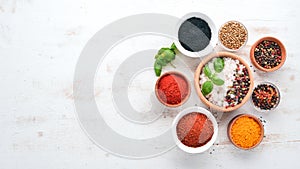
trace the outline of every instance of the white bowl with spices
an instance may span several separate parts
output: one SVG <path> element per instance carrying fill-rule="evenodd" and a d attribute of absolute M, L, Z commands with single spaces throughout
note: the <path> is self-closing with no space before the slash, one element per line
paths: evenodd
<path fill-rule="evenodd" d="M 217 43 L 217 32 L 216 27 L 214 23 L 210 17 L 202 13 L 198 12 L 192 12 L 183 16 L 177 24 L 176 26 L 177 40 L 174 42 L 177 48 L 180 52 L 186 56 L 195 58 L 207 55 L 213 51 Z"/>
<path fill-rule="evenodd" d="M 257 111 L 265 113 L 273 110 L 279 105 L 281 97 L 279 88 L 274 84 L 270 82 L 258 82 L 254 87 L 251 98 L 252 104 Z"/>
<path fill-rule="evenodd" d="M 201 153 L 209 149 L 213 144 L 216 140 L 218 135 L 218 125 L 216 120 L 212 113 L 206 109 L 201 107 L 193 106 L 194 107 L 189 107 L 181 111 L 175 118 L 172 125 L 172 134 L 175 142 L 177 146 L 181 149 L 186 152 L 195 154 L 196 153 Z"/>
<path fill-rule="evenodd" d="M 226 50 L 231 52 L 235 52 L 239 50 L 245 46 L 248 40 L 248 31 L 247 29 L 241 22 L 232 20 L 225 23 L 221 26 L 218 32 L 218 37 L 219 45 L 220 45 Z"/>

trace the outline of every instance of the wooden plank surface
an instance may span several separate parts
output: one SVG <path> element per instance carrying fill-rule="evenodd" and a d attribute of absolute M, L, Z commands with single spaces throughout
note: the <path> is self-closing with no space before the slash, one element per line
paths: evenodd
<path fill-rule="evenodd" d="M 291 0 L 280 1 L 276 0 L 254 1 L 228 0 L 155 0 L 151 1 L 129 0 L 124 1 L 108 0 L 99 1 L 95 0 L 51 0 L 46 1 L 30 0 L 1 0 L 0 5 L 0 76 L 1 80 L 0 109 L 0 168 L 11 169 L 62 168 L 79 168 L 123 169 L 140 168 L 164 168 L 168 169 L 215 168 L 299 168 L 300 135 L 299 72 L 300 74 L 298 42 L 300 35 L 298 31 L 300 24 L 299 2 Z M 141 160 L 133 160 L 117 157 L 104 151 L 91 142 L 81 128 L 75 114 L 72 91 L 74 70 L 80 53 L 87 42 L 94 34 L 104 26 L 125 16 L 142 13 L 161 13 L 180 17 L 187 13 L 194 11 L 203 12 L 212 18 L 218 28 L 223 23 L 232 19 L 241 21 L 249 30 L 249 39 L 245 48 L 238 53 L 249 62 L 249 51 L 252 44 L 261 37 L 269 35 L 277 37 L 285 44 L 288 54 L 285 65 L 277 72 L 266 74 L 258 71 L 254 72 L 255 80 L 266 80 L 274 83 L 281 89 L 282 99 L 280 105 L 275 111 L 263 114 L 255 111 L 251 106 L 249 102 L 236 112 L 223 115 L 221 119 L 218 145 L 213 146 L 209 151 L 203 154 L 193 155 L 187 154 L 176 148 L 160 156 L 154 158 Z M 229 143 L 226 134 L 226 126 L 228 122 L 234 115 L 245 112 L 254 114 L 266 120 L 266 137 L 261 145 L 252 151 L 242 151 L 237 149 Z M 117 122 L 122 119 L 114 112 L 107 111 L 102 114 L 111 126 L 118 132 L 126 136 L 143 138 L 156 135 L 168 128 L 176 114 L 166 113 L 158 123 L 145 127 L 138 127 L 125 121 Z M 118 65 L 114 60 L 119 56 L 118 51 L 112 51 L 99 69 L 103 71 L 103 78 L 108 80 L 103 87 L 96 86 L 96 100 L 99 105 L 105 103 L 110 79 Z M 163 45 L 168 45 L 172 42 L 167 39 L 162 40 L 155 37 L 143 37 L 150 41 L 138 43 L 142 40 L 138 38 L 120 44 L 119 49 L 131 51 L 149 46 L 153 48 L 159 48 Z M 200 60 L 178 56 L 195 69 Z M 135 95 L 135 90 L 141 90 L 140 83 L 136 81 L 131 94 Z M 147 105 L 136 104 L 137 108 L 147 107 Z"/>

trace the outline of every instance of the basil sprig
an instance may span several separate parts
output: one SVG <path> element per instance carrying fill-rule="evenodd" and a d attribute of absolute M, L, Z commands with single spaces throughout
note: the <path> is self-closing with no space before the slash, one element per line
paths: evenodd
<path fill-rule="evenodd" d="M 204 67 L 203 71 L 205 75 L 210 79 L 204 83 L 202 86 L 201 91 L 204 96 L 205 96 L 212 92 L 213 88 L 213 85 L 222 86 L 224 84 L 224 80 L 220 79 L 217 75 L 216 73 L 212 73 L 212 72 L 209 67 L 207 63 Z M 221 58 L 217 58 L 214 62 L 214 68 L 215 72 L 219 73 L 223 70 L 225 65 L 224 64 L 224 60 Z"/>
<path fill-rule="evenodd" d="M 161 48 L 155 56 L 155 60 L 156 58 L 154 65 L 154 69 L 156 76 L 160 76 L 163 66 L 165 66 L 173 60 L 175 59 L 175 54 L 176 56 L 175 50 L 177 49 L 174 43 L 173 43 L 170 48 Z"/>

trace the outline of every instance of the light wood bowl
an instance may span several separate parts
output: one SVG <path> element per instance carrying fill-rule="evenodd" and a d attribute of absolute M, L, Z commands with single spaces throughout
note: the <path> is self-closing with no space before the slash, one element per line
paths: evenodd
<path fill-rule="evenodd" d="M 262 71 L 267 72 L 272 72 L 277 70 L 281 67 L 282 67 L 286 59 L 286 50 L 284 46 L 281 41 L 273 37 L 271 37 L 267 36 L 269 37 L 264 37 L 255 42 L 252 46 L 250 52 L 250 57 L 251 61 L 255 67 Z M 282 58 L 281 63 L 277 66 L 273 68 L 269 69 L 263 67 L 258 64 L 255 59 L 254 55 L 254 51 L 257 45 L 263 41 L 265 40 L 273 41 L 275 42 L 280 46 L 281 50 Z"/>
<path fill-rule="evenodd" d="M 234 54 L 227 52 L 216 52 L 218 53 L 213 53 L 205 58 L 205 59 L 201 61 L 196 70 L 194 76 L 194 85 L 197 93 L 201 101 L 207 106 L 211 109 L 221 112 L 229 112 L 235 110 L 239 108 L 244 104 L 245 104 L 250 97 L 251 95 L 254 84 L 253 80 L 253 76 L 249 66 L 242 58 Z M 250 80 L 250 84 L 248 93 L 246 95 L 240 104 L 235 105 L 237 106 L 226 108 L 215 105 L 206 99 L 204 95 L 202 94 L 201 89 L 199 84 L 200 80 L 200 72 L 201 74 L 203 67 L 212 59 L 217 57 L 227 57 L 238 60 L 245 66 L 248 71 Z"/>

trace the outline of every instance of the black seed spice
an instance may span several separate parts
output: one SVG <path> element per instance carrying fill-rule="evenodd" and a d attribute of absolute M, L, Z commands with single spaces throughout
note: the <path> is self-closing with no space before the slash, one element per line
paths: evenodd
<path fill-rule="evenodd" d="M 257 63 L 264 68 L 269 69 L 273 68 L 277 66 L 281 63 L 282 59 L 282 54 L 280 46 L 275 42 L 273 41 L 265 40 L 263 41 L 257 45 L 254 51 L 254 56 Z"/>
<path fill-rule="evenodd" d="M 278 105 L 279 101 L 279 94 L 275 87 L 273 85 L 267 84 L 261 84 L 256 87 L 255 88 L 252 94 L 252 100 L 255 106 L 262 110 L 270 110 L 274 108 Z"/>
<path fill-rule="evenodd" d="M 184 48 L 189 51 L 196 52 L 198 52 L 206 48 L 209 44 L 212 36 L 211 29 L 208 24 L 207 22 L 200 18 L 194 17 L 188 19 L 182 23 L 179 29 L 178 34 L 179 41 Z"/>

